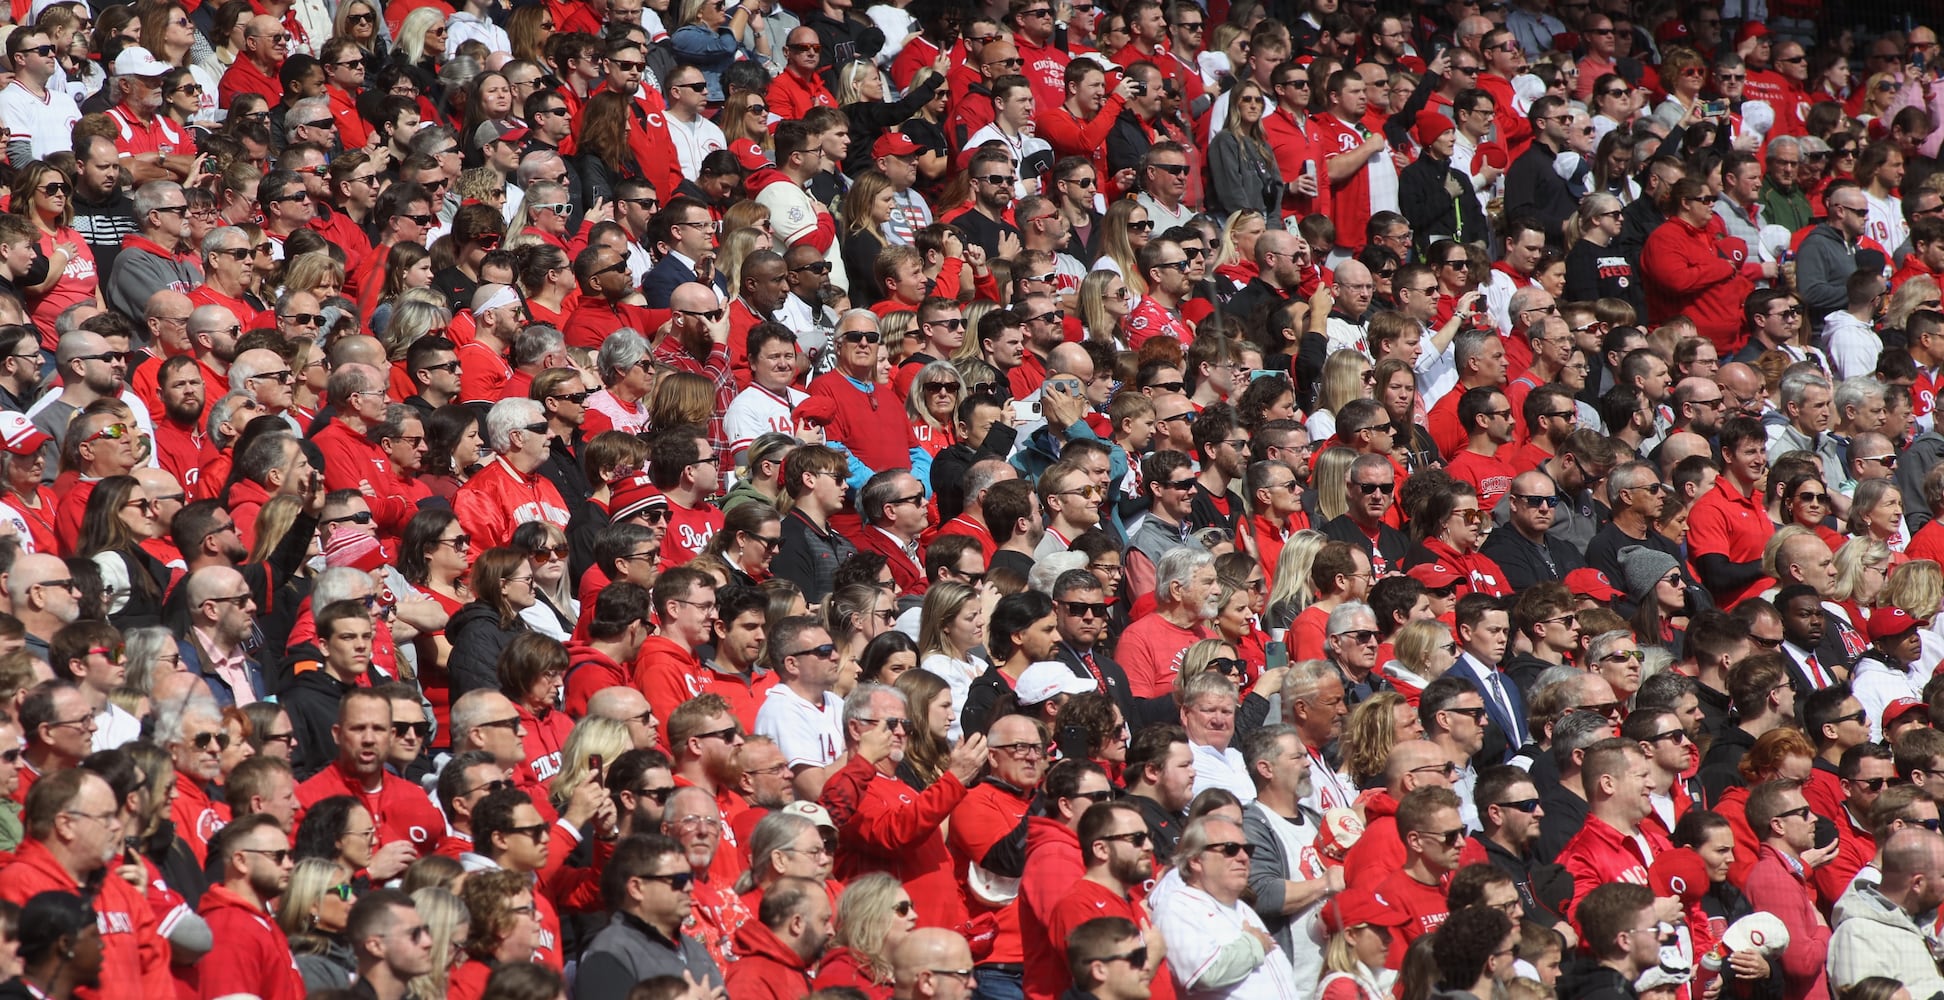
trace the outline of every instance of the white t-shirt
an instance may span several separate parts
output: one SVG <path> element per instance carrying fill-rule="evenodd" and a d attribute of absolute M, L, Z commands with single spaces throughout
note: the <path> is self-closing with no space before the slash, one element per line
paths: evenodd
<path fill-rule="evenodd" d="M 769 689 L 757 715 L 754 731 L 773 740 L 785 756 L 789 767 L 823 767 L 833 762 L 842 751 L 842 699 L 831 692 L 824 692 L 822 706 L 813 705 L 785 684 L 777 684 Z"/>
<path fill-rule="evenodd" d="M 1254 802 L 1256 795 L 1254 786 L 1249 776 L 1247 766 L 1240 752 L 1232 747 L 1218 748 L 1196 744 L 1191 741 L 1190 745 L 1193 757 L 1195 772 L 1193 791 L 1197 795 L 1209 788 L 1221 788 L 1235 794 L 1244 805 Z"/>
<path fill-rule="evenodd" d="M 754 199 L 769 210 L 775 235 L 788 246 L 793 246 L 817 229 L 819 211 L 817 204 L 801 186 L 787 182 L 766 184 Z M 825 258 L 833 266 L 828 280 L 830 285 L 848 288 L 849 284 L 841 252 L 842 240 L 833 239 Z"/>
<path fill-rule="evenodd" d="M 1221 989 L 1194 986 L 1225 945 L 1245 933 L 1244 926 L 1253 926 L 1266 935 L 1266 925 L 1247 903 L 1222 904 L 1202 890 L 1164 879 L 1151 898 L 1154 920 L 1168 944 L 1169 964 L 1180 993 L 1189 997 L 1221 997 L 1227 1000 L 1282 1000 L 1299 995 L 1291 960 L 1276 947 L 1241 981 Z"/>
<path fill-rule="evenodd" d="M 36 98 L 16 79 L 0 91 L 0 116 L 9 125 L 13 139 L 29 141 L 34 159 L 44 159 L 53 153 L 72 151 L 71 128 L 82 116 L 73 97 L 49 84 L 45 99 Z"/>
<path fill-rule="evenodd" d="M 1285 858 L 1290 859 L 1290 869 L 1282 873 L 1289 881 L 1305 881 L 1325 876 L 1325 867 L 1314 843 L 1320 826 L 1313 814 L 1305 814 L 1303 823 L 1299 825 L 1256 803 L 1250 807 L 1264 822 L 1281 843 Z M 1294 953 L 1291 957 L 1292 968 L 1300 991 L 1296 997 L 1303 1000 L 1314 994 L 1314 988 L 1322 973 L 1322 948 L 1327 938 L 1317 916 L 1323 904 L 1321 899 L 1290 916 L 1289 925 Z"/>

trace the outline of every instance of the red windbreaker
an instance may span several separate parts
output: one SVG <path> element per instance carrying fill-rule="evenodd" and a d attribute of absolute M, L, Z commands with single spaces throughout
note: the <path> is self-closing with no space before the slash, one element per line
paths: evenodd
<path fill-rule="evenodd" d="M 948 772 L 922 792 L 915 791 L 902 781 L 872 767 L 858 755 L 852 761 L 871 772 L 871 779 L 862 787 L 853 812 L 840 825 L 837 875 L 847 881 L 874 871 L 884 871 L 902 882 L 915 905 L 919 925 L 957 930 L 968 921 L 968 913 L 958 885 L 953 856 L 939 832 L 939 826 L 967 795 L 967 790 L 955 775 Z M 833 807 L 833 819 L 839 807 L 850 813 L 849 802 Z"/>
<path fill-rule="evenodd" d="M 631 685 L 628 671 L 604 653 L 581 641 L 571 641 L 568 645 L 570 664 L 566 677 L 564 703 L 567 713 L 577 719 L 588 714 L 588 701 L 596 692 L 610 687 Z"/>
<path fill-rule="evenodd" d="M 1567 915 L 1578 931 L 1577 908 L 1588 893 L 1599 886 L 1611 882 L 1625 882 L 1644 886 L 1648 885 L 1648 861 L 1635 838 L 1623 833 L 1596 815 L 1588 815 L 1586 822 L 1560 852 L 1558 862 L 1572 875 L 1575 886 Z M 1673 849 L 1672 844 L 1653 825 L 1643 825 L 1638 832 L 1655 858 Z"/>
<path fill-rule="evenodd" d="M 1086 873 L 1076 832 L 1054 819 L 1033 815 L 1028 820 L 1024 868 L 1017 906 L 1017 924 L 1023 952 L 1025 994 L 1028 1000 L 1056 1000 L 1072 983 L 1065 956 L 1065 941 L 1054 941 L 1050 934 L 1054 911 Z"/>
<path fill-rule="evenodd" d="M 946 842 L 955 863 L 954 869 L 968 909 L 976 914 L 990 913 L 997 924 L 991 951 L 981 960 L 998 963 L 1024 963 L 1016 890 L 1011 898 L 1002 899 L 980 893 L 971 880 L 972 868 L 977 868 L 983 882 L 989 886 L 995 877 L 1007 877 L 1009 871 L 987 868 L 989 857 L 1003 849 L 1025 819 L 1031 804 L 1032 792 L 1022 792 L 991 777 L 972 788 L 952 812 Z"/>
<path fill-rule="evenodd" d="M 567 505 L 551 481 L 537 474 L 522 475 L 501 456 L 495 459 L 460 488 L 453 499 L 453 510 L 471 538 L 476 551 L 507 545 L 518 524 L 543 520 L 564 530 L 568 523 Z"/>

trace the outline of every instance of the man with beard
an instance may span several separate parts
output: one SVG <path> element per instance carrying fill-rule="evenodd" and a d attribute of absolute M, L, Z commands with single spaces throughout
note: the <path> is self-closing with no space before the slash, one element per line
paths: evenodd
<path fill-rule="evenodd" d="M 392 491 L 393 476 L 388 469 L 391 461 L 371 438 L 373 430 L 385 422 L 387 406 L 385 373 L 361 364 L 343 364 L 330 374 L 326 391 L 335 417 L 312 438 L 325 458 L 323 482 L 329 490 L 355 490 L 364 496 L 381 534 L 398 538 L 418 508 Z M 253 351 L 238 358 L 238 365 Z"/>
<path fill-rule="evenodd" d="M 248 552 L 242 543 L 234 516 L 216 500 L 200 500 L 187 504 L 175 514 L 170 536 L 181 554 L 190 578 L 209 568 L 228 569 L 241 575 L 244 584 L 220 592 L 219 596 L 249 592 L 266 614 L 280 614 L 283 609 L 268 604 L 276 583 L 293 573 L 307 556 L 305 541 L 314 534 L 325 495 L 321 488 L 309 497 L 294 521 L 285 545 L 264 562 L 246 562 Z M 188 600 L 188 588 L 177 586 L 164 601 L 164 621 L 171 621 L 193 613 Z"/>
<path fill-rule="evenodd" d="M 50 473 L 78 414 L 90 404 L 102 398 L 118 398 L 125 387 L 126 362 L 122 356 L 112 353 L 107 338 L 82 329 L 61 336 L 56 351 L 56 370 L 63 384 L 62 390 L 42 397 L 27 414 L 37 427 L 52 439 L 45 447 Z"/>
<path fill-rule="evenodd" d="M 799 616 L 780 620 L 770 634 L 770 661 L 776 665 L 776 680 L 768 689 L 756 717 L 756 731 L 774 741 L 783 752 L 798 793 L 811 800 L 816 799 L 842 751 L 839 721 L 843 700 L 831 691 L 839 676 L 841 666 L 828 632 L 813 617 Z"/>
<path fill-rule="evenodd" d="M 1573 877 L 1575 889 L 1567 914 L 1572 919 L 1581 901 L 1595 888 L 1613 882 L 1647 883 L 1646 857 L 1659 858 L 1673 846 L 1657 826 L 1644 822 L 1652 815 L 1653 773 L 1637 742 L 1615 737 L 1587 746 L 1580 774 L 1589 803 L 1587 820 L 1559 853 L 1558 861 Z M 1662 922 L 1678 922 L 1682 904 L 1677 897 L 1662 897 L 1654 901 Z"/>
<path fill-rule="evenodd" d="M 988 260 L 1011 259 L 1021 249 L 1020 232 L 1004 218 L 1013 202 L 1019 170 L 1007 148 L 980 148 L 970 162 L 968 173 L 973 183 L 972 203 L 966 210 L 943 220 L 964 230 L 967 245 L 982 247 Z"/>
<path fill-rule="evenodd" d="M 1256 793 L 1255 801 L 1244 808 L 1242 826 L 1252 860 L 1250 881 L 1256 911 L 1280 947 L 1294 958 L 1298 982 L 1321 973 L 1321 953 L 1314 948 L 1294 949 L 1292 928 L 1302 924 L 1324 902 L 1344 889 L 1346 872 L 1342 866 L 1326 866 L 1315 845 L 1323 817 L 1301 801 L 1312 794 L 1311 761 L 1299 733 L 1291 725 L 1271 724 L 1248 735 L 1240 748 Z"/>
<path fill-rule="evenodd" d="M 1159 559 L 1154 572 L 1155 612 L 1130 625 L 1119 641 L 1116 651 L 1129 678 L 1132 693 L 1139 698 L 1156 698 L 1170 691 L 1185 650 L 1202 638 L 1201 627 L 1218 613 L 1217 575 L 1210 554 L 1201 548 L 1182 546 L 1170 550 Z"/>
<path fill-rule="evenodd" d="M 75 163 L 74 190 L 70 202 L 73 212 L 72 226 L 80 233 L 94 255 L 99 273 L 110 274 L 124 241 L 138 231 L 132 198 L 121 188 L 122 159 L 114 141 L 107 137 L 92 134 L 75 138 Z"/>
<path fill-rule="evenodd" d="M 336 761 L 298 786 L 298 798 L 307 810 L 329 796 L 354 795 L 367 804 L 375 825 L 373 858 L 367 867 L 373 879 L 388 879 L 398 874 L 419 855 L 434 852 L 445 830 L 443 815 L 417 787 L 384 769 L 391 738 L 392 704 L 382 695 L 360 687 L 344 694 L 333 736 L 340 750 Z M 454 722 L 454 744 L 458 744 L 458 724 Z"/>
<path fill-rule="evenodd" d="M 737 960 L 728 967 L 726 986 L 734 989 L 737 996 L 802 996 L 811 984 L 810 969 L 815 968 L 834 935 L 832 899 L 821 883 L 813 879 L 784 876 L 765 889 L 756 920 L 744 924 L 736 934 Z"/>
<path fill-rule="evenodd" d="M 1192 431 L 1196 452 L 1201 464 L 1201 473 L 1196 477 L 1187 524 L 1193 529 L 1221 527 L 1226 535 L 1233 535 L 1244 520 L 1244 507 L 1233 487 L 1241 481 L 1247 459 L 1248 432 L 1239 426 L 1234 407 L 1226 403 L 1214 403 L 1204 408 L 1193 422 Z M 1217 367 L 1233 370 L 1232 362 Z"/>
<path fill-rule="evenodd" d="M 744 735 L 729 703 L 719 695 L 702 693 L 678 702 L 669 715 L 665 730 L 671 752 L 676 786 L 698 788 L 713 797 L 712 812 L 718 816 L 735 816 L 747 805 L 736 789 L 744 775 L 740 754 Z M 734 832 L 725 830 L 722 839 L 729 848 L 713 861 L 718 878 L 732 882 L 743 866 Z"/>
<path fill-rule="evenodd" d="M 248 995 L 270 1000 L 298 1000 L 306 990 L 284 934 L 269 919 L 270 908 L 288 887 L 294 862 L 287 835 L 274 817 L 260 813 L 240 818 L 225 828 L 210 846 L 221 880 L 203 893 L 198 912 L 223 944 L 198 962 L 198 979 L 213 996 Z"/>
<path fill-rule="evenodd" d="M 203 449 L 204 431 L 202 419 L 205 408 L 204 383 L 193 356 L 176 355 L 160 363 L 157 383 L 162 418 L 155 425 L 155 452 L 158 463 L 186 486 L 194 486 L 202 472 L 200 456 Z"/>
<path fill-rule="evenodd" d="M 776 310 L 776 319 L 797 333 L 799 347 L 804 351 L 810 372 L 821 373 L 830 369 L 827 347 L 838 318 L 824 301 L 831 268 L 823 253 L 807 243 L 799 242 L 784 253 L 789 293 Z"/>
<path fill-rule="evenodd" d="M 1524 770 L 1510 765 L 1501 765 L 1481 770 L 1472 794 L 1481 830 L 1471 836 L 1492 866 L 1512 878 L 1527 919 L 1550 926 L 1559 925 L 1572 887 L 1562 868 L 1555 864 L 1539 861 L 1532 851 L 1540 836 L 1540 820 L 1544 815 L 1535 783 Z"/>
<path fill-rule="evenodd" d="M 169 118 L 158 114 L 163 103 L 162 78 L 174 67 L 155 58 L 146 48 L 134 46 L 122 50 L 115 58 L 110 86 L 121 98 L 107 113 L 116 126 L 115 143 L 123 166 L 128 169 L 134 182 L 139 185 L 158 180 L 186 181 L 195 165 L 196 149 L 192 138 Z"/>
<path fill-rule="evenodd" d="M 1106 802 L 1089 808 L 1081 817 L 1076 835 L 1085 873 L 1053 910 L 1045 929 L 1063 975 L 1067 968 L 1068 941 L 1074 930 L 1092 919 L 1121 916 L 1142 930 L 1151 946 L 1158 936 L 1145 908 L 1133 900 L 1130 893 L 1153 877 L 1155 850 L 1140 812 L 1125 802 Z M 1043 996 L 1057 995 L 1057 990 L 1047 990 Z M 1155 974 L 1167 975 L 1165 968 Z"/>

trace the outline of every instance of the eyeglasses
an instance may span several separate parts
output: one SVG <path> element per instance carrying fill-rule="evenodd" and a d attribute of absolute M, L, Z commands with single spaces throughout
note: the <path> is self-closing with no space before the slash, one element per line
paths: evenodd
<path fill-rule="evenodd" d="M 1875 462 L 1883 464 L 1887 468 L 1894 468 L 1899 457 L 1895 454 L 1886 454 L 1881 456 L 1868 456 L 1862 457 L 1858 460 L 1865 462 Z"/>
<path fill-rule="evenodd" d="M 1030 760 L 1041 759 L 1046 755 L 1048 747 L 1044 744 L 1027 742 L 992 745 L 990 749 L 1003 752 L 1018 759 Z"/>
<path fill-rule="evenodd" d="M 1808 819 L 1813 815 L 1813 811 L 1810 806 L 1806 805 L 1795 809 L 1789 810 L 1777 813 L 1775 818 L 1780 818 L 1795 817 L 1804 819 Z"/>
<path fill-rule="evenodd" d="M 422 720 L 415 722 L 403 722 L 395 721 L 390 725 L 395 738 L 404 739 L 415 735 L 420 741 L 428 740 L 431 733 L 431 722 Z"/>
<path fill-rule="evenodd" d="M 326 519 L 320 523 L 325 526 L 343 523 L 369 524 L 374 520 L 371 511 L 365 511 L 358 511 L 338 517 Z"/>
<path fill-rule="evenodd" d="M 874 330 L 854 331 L 842 333 L 842 339 L 849 343 L 878 344 L 882 342 L 882 334 L 878 331 Z"/>

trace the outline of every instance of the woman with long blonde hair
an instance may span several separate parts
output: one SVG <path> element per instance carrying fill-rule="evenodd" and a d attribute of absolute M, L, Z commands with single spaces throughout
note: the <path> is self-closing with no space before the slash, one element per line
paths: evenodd
<path fill-rule="evenodd" d="M 407 985 L 407 996 L 413 1000 L 446 1000 L 451 971 L 468 961 L 467 946 L 471 916 L 464 902 L 453 892 L 447 889 L 427 886 L 416 890 L 411 895 L 414 906 L 430 934 L 431 942 L 431 971 L 410 981 Z"/>
<path fill-rule="evenodd" d="M 1136 262 L 1136 253 L 1148 243 L 1156 225 L 1136 199 L 1117 200 L 1110 206 L 1101 223 L 1100 256 L 1093 264 L 1094 271 L 1107 270 L 1120 274 L 1133 294 L 1145 295 L 1147 288 Z"/>
<path fill-rule="evenodd" d="M 1352 399 L 1370 398 L 1375 381 L 1373 367 L 1368 355 L 1356 350 L 1338 350 L 1329 355 L 1323 368 L 1320 391 L 1316 406 L 1308 420 L 1307 425 L 1312 441 L 1321 441 L 1334 437 L 1336 433 L 1335 413 Z"/>
<path fill-rule="evenodd" d="M 1316 554 L 1328 539 L 1321 531 L 1306 529 L 1292 534 L 1286 541 L 1275 566 L 1264 624 L 1273 633 L 1287 629 L 1296 616 L 1314 600 L 1315 595 L 1309 583 L 1310 570 Z"/>
<path fill-rule="evenodd" d="M 1319 515 L 1325 523 L 1348 512 L 1349 502 L 1347 479 L 1350 467 L 1360 455 L 1355 450 L 1337 444 L 1326 449 L 1318 456 L 1311 478 L 1316 496 Z"/>
<path fill-rule="evenodd" d="M 956 368 L 948 361 L 936 360 L 922 366 L 912 381 L 906 397 L 906 410 L 915 439 L 922 450 L 934 456 L 955 443 L 956 412 L 965 394 L 964 383 Z"/>
<path fill-rule="evenodd" d="M 590 763 L 596 756 L 604 762 L 611 762 L 633 747 L 627 723 L 599 716 L 589 715 L 574 724 L 561 751 L 561 769 L 549 785 L 549 799 L 557 811 L 564 811 L 575 790 L 586 780 L 601 780 L 601 775 Z"/>
<path fill-rule="evenodd" d="M 1110 270 L 1094 270 L 1082 280 L 1079 297 L 1080 315 L 1088 339 L 1112 345 L 1117 349 L 1123 349 L 1126 342 L 1122 324 L 1134 305 L 1129 283 L 1118 272 Z"/>
<path fill-rule="evenodd" d="M 1396 691 L 1384 691 L 1373 695 L 1354 708 L 1345 722 L 1340 744 L 1344 768 L 1355 787 L 1362 788 L 1380 784 L 1391 751 L 1397 742 L 1421 738 L 1423 734 L 1412 705 Z"/>
<path fill-rule="evenodd" d="M 892 954 L 899 942 L 916 927 L 915 905 L 903 885 L 891 875 L 873 871 L 848 883 L 837 905 L 833 946 L 823 957 L 813 986 L 820 992 L 848 986 L 873 997 L 889 995 L 893 982 Z"/>

